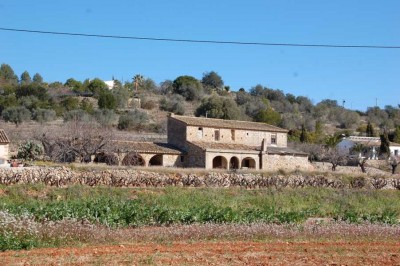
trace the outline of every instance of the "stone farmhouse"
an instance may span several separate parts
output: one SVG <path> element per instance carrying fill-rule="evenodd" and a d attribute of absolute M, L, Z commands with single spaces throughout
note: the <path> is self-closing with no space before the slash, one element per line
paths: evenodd
<path fill-rule="evenodd" d="M 7 160 L 9 159 L 9 144 L 10 142 L 4 130 L 2 129 L 0 129 L 0 166 L 3 166 L 7 164 Z"/>
<path fill-rule="evenodd" d="M 304 170 L 310 170 L 307 154 L 287 147 L 287 130 L 263 123 L 205 118 L 172 115 L 168 116 L 167 127 L 168 143 L 135 142 L 125 143 L 119 143 L 120 147 L 118 150 L 123 157 L 127 151 L 125 147 L 129 147 L 129 151 L 135 151 L 140 157 L 140 161 L 143 166 L 190 167 L 210 169 L 218 168 L 223 169 L 243 169 L 276 170 L 280 169 L 291 170 L 299 169 Z"/>

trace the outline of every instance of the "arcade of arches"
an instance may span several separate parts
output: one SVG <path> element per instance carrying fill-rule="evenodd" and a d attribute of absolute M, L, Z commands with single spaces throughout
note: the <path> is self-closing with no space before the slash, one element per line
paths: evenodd
<path fill-rule="evenodd" d="M 231 157 L 228 165 L 228 160 L 223 156 L 218 156 L 214 157 L 212 163 L 212 168 L 229 169 L 234 169 L 249 168 L 253 169 L 256 168 L 256 162 L 254 158 L 248 157 L 244 158 L 240 163 L 240 159 L 235 156 Z"/>

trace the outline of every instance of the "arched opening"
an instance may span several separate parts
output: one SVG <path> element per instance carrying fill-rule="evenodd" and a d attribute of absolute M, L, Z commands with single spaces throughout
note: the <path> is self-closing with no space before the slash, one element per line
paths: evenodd
<path fill-rule="evenodd" d="M 227 169 L 227 162 L 226 158 L 225 158 L 222 156 L 216 156 L 213 160 L 213 168 L 216 168 Z"/>
<path fill-rule="evenodd" d="M 127 166 L 145 166 L 145 161 L 142 156 L 135 152 L 129 152 L 124 158 L 122 161 L 122 165 Z"/>
<path fill-rule="evenodd" d="M 163 158 L 162 154 L 159 154 L 154 156 L 150 159 L 149 164 L 149 166 L 162 166 L 163 164 Z"/>
<path fill-rule="evenodd" d="M 239 159 L 237 157 L 233 157 L 230 159 L 229 168 L 230 169 L 239 169 Z"/>
<path fill-rule="evenodd" d="M 254 159 L 249 157 L 245 158 L 242 161 L 242 168 L 256 168 L 256 163 Z"/>

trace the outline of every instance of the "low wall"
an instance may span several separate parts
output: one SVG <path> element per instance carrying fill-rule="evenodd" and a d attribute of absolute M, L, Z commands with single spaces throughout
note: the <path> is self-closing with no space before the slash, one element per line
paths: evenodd
<path fill-rule="evenodd" d="M 351 183 L 348 176 L 341 176 L 331 172 L 323 173 L 306 173 L 296 172 L 287 174 L 273 173 L 219 172 L 210 172 L 188 173 L 184 171 L 161 172 L 130 169 L 125 170 L 121 169 L 101 170 L 74 170 L 64 167 L 29 167 L 27 168 L 0 168 L 0 184 L 8 185 L 17 184 L 27 184 L 40 183 L 52 186 L 64 186 L 76 184 L 80 184 L 94 186 L 102 185 L 120 187 L 157 187 L 174 186 L 197 187 L 236 187 L 251 188 L 286 187 L 302 187 L 306 186 L 319 187 L 331 187 L 335 188 L 354 187 Z M 397 181 L 400 188 L 400 175 L 395 175 L 384 178 L 381 176 L 375 176 L 361 175 L 364 183 L 362 187 L 371 188 L 378 184 L 380 188 L 393 188 L 394 182 Z M 355 178 L 360 176 L 355 175 Z"/>

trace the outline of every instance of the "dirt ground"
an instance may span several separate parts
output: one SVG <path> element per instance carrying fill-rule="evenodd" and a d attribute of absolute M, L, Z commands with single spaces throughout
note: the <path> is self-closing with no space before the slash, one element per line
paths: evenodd
<path fill-rule="evenodd" d="M 271 241 L 267 242 L 239 241 L 201 242 L 174 242 L 158 244 L 123 244 L 112 246 L 98 246 L 67 248 L 55 248 L 35 249 L 27 251 L 9 251 L 0 253 L 0 265 L 137 265 L 400 265 L 400 242 L 359 242 L 355 241 L 345 242 L 285 242 Z"/>

